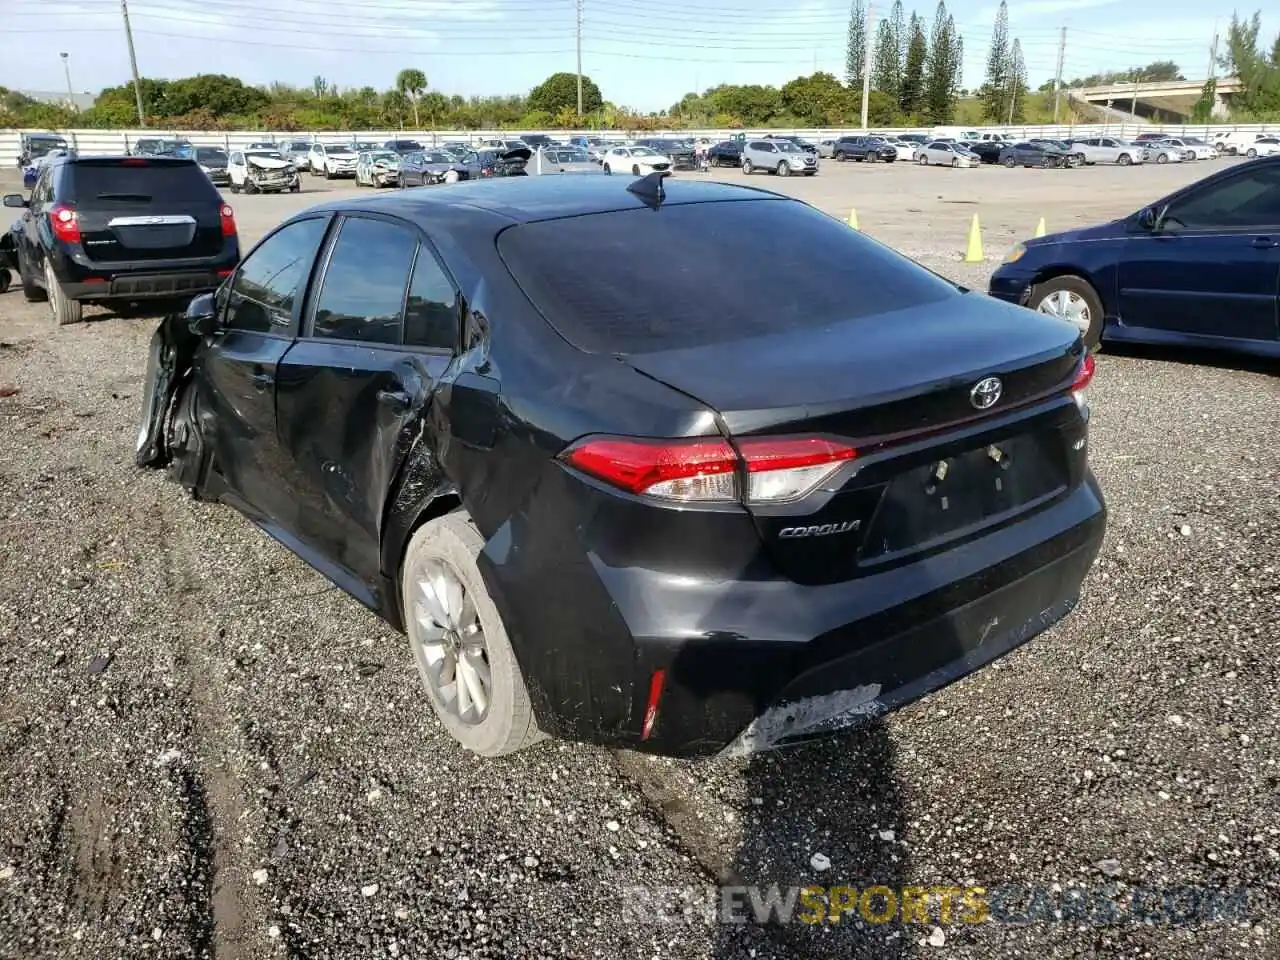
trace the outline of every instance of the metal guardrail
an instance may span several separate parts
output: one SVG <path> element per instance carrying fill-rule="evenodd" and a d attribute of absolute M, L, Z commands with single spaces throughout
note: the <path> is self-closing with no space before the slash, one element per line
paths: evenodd
<path fill-rule="evenodd" d="M 486 130 L 423 131 L 402 130 L 299 132 L 246 131 L 220 132 L 155 129 L 81 130 L 28 130 L 0 129 L 0 166 L 15 168 L 22 133 L 59 133 L 82 154 L 122 154 L 142 138 L 186 139 L 196 146 L 220 146 L 229 150 L 241 148 L 254 141 L 295 139 L 347 142 L 353 139 L 380 142 L 392 139 L 413 139 L 429 145 L 453 141 L 476 143 L 489 139 L 515 136 L 536 131 Z M 1229 130 L 1267 132 L 1280 131 L 1280 125 L 1248 124 L 1181 125 L 1115 122 L 1090 124 L 1050 125 L 981 126 L 966 128 L 984 132 L 1002 132 L 1017 138 L 1043 137 L 1055 138 L 1103 135 L 1127 137 L 1143 132 L 1162 132 L 1175 136 L 1207 136 L 1213 132 Z M 581 135 L 622 140 L 635 136 L 650 137 L 674 136 L 725 139 L 731 134 L 745 131 L 749 135 L 798 135 L 813 141 L 834 138 L 842 134 L 865 132 L 853 127 L 836 128 L 740 129 L 689 129 L 638 131 L 614 130 L 549 130 L 541 132 L 558 139 Z M 929 135 L 934 128 L 875 127 L 873 132 L 891 134 L 912 133 Z"/>

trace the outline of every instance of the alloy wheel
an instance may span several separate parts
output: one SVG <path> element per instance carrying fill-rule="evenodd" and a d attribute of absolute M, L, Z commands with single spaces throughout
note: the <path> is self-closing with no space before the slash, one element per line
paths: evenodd
<path fill-rule="evenodd" d="M 442 560 L 432 558 L 424 561 L 420 568 L 405 572 L 413 586 L 413 608 L 410 612 L 409 633 L 412 646 L 439 706 L 466 724 L 477 725 L 486 718 L 493 696 L 493 685 L 484 633 L 476 608 L 461 578 L 454 569 Z"/>

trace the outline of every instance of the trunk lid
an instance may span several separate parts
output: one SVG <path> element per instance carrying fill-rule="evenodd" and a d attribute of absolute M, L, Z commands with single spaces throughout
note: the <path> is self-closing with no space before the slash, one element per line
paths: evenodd
<path fill-rule="evenodd" d="M 826 326 L 797 336 L 794 332 L 627 357 L 636 369 L 693 397 L 718 411 L 734 436 L 802 431 L 833 433 L 867 448 L 999 413 L 1067 388 L 1080 358 L 1075 328 L 973 292 L 944 301 Z M 970 401 L 970 392 L 977 382 L 992 375 L 1002 379 L 1001 398 L 988 410 L 978 410 Z M 904 340 L 903 328 L 911 330 L 910 341 Z"/>
<path fill-rule="evenodd" d="M 210 257 L 220 252 L 223 244 L 219 194 L 196 163 L 190 160 L 133 157 L 78 160 L 72 165 L 71 192 L 81 231 L 81 242 L 87 259 L 99 263 Z"/>

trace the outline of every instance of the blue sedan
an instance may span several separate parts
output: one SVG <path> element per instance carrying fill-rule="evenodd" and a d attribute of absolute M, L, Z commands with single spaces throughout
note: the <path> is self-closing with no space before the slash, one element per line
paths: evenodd
<path fill-rule="evenodd" d="M 1017 245 L 991 277 L 988 292 L 994 297 L 1075 323 L 1091 348 L 1109 342 L 1134 342 L 1220 348 L 1280 358 L 1280 157 L 1255 160 L 1223 170 L 1145 207 L 1129 216 L 1109 223 L 1033 239 Z"/>

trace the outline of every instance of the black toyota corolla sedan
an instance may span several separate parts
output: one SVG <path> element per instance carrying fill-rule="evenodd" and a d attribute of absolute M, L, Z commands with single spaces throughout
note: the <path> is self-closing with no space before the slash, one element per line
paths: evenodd
<path fill-rule="evenodd" d="M 954 681 L 1028 641 L 1072 610 L 1105 530 L 1104 500 L 1087 466 L 1087 387 L 1094 367 L 1073 325 L 956 286 L 804 203 L 757 188 L 661 179 L 514 178 L 335 202 L 295 215 L 259 242 L 221 289 L 162 322 L 153 339 L 136 461 L 168 472 L 196 496 L 229 504 L 407 635 L 431 705 L 458 742 L 486 757 L 511 752 L 548 735 L 669 754 L 742 753 L 788 745 L 867 721 Z"/>

